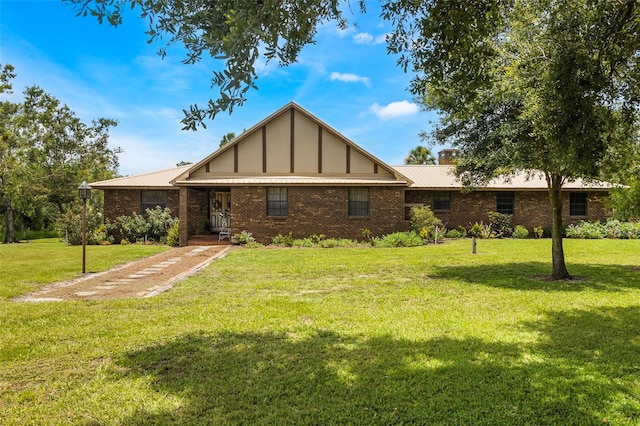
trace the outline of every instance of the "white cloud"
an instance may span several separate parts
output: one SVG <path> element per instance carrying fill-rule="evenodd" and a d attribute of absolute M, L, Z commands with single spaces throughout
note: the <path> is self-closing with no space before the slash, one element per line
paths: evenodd
<path fill-rule="evenodd" d="M 356 44 L 371 45 L 376 45 L 384 43 L 386 40 L 386 33 L 375 37 L 369 33 L 363 32 L 357 34 L 353 36 L 353 40 Z"/>
<path fill-rule="evenodd" d="M 419 109 L 417 105 L 413 103 L 406 101 L 400 101 L 396 102 L 392 102 L 385 106 L 382 106 L 377 103 L 375 103 L 371 106 L 369 110 L 378 117 L 382 119 L 389 119 L 404 116 L 413 115 L 418 113 Z"/>
<path fill-rule="evenodd" d="M 338 81 L 350 83 L 355 82 L 360 82 L 368 86 L 370 82 L 369 78 L 356 75 L 355 74 L 345 73 L 332 72 L 330 78 L 331 81 Z"/>

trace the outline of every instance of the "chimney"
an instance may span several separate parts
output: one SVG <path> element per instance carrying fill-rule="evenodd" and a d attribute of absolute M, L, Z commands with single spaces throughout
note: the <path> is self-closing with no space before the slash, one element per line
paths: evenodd
<path fill-rule="evenodd" d="M 444 149 L 438 152 L 438 165 L 454 165 L 456 162 L 460 152 L 456 149 Z"/>

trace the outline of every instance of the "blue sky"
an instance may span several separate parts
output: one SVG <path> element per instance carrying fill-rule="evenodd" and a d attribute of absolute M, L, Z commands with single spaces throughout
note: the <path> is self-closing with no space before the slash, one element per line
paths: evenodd
<path fill-rule="evenodd" d="M 18 101 L 25 86 L 37 85 L 58 98 L 86 122 L 101 117 L 117 119 L 120 124 L 111 131 L 111 144 L 122 148 L 119 171 L 123 176 L 174 167 L 180 161 L 197 161 L 217 149 L 221 138 L 228 132 L 239 134 L 289 102 L 295 102 L 372 154 L 391 165 L 401 164 L 411 148 L 421 143 L 417 134 L 422 130 L 429 130 L 436 118 L 434 113 L 421 111 L 407 90 L 411 77 L 396 66 L 396 57 L 387 55 L 384 37 L 390 26 L 378 18 L 377 1 L 368 2 L 369 12 L 366 16 L 356 14 L 348 17 L 359 24 L 341 32 L 334 24 L 323 25 L 316 38 L 317 44 L 305 47 L 298 63 L 285 68 L 279 68 L 273 63 L 259 65 L 258 91 L 249 92 L 247 102 L 230 115 L 223 113 L 198 132 L 181 130 L 182 111 L 195 102 L 202 106 L 219 92 L 210 87 L 211 70 L 221 66 L 210 58 L 195 65 L 182 65 L 183 51 L 175 44 L 163 60 L 156 53 L 163 44 L 147 44 L 146 23 L 136 12 L 126 16 L 123 25 L 115 28 L 91 18 L 76 17 L 74 9 L 58 0 L 0 0 L 0 62 L 15 65 L 18 76 L 14 81 L 14 98 Z"/>

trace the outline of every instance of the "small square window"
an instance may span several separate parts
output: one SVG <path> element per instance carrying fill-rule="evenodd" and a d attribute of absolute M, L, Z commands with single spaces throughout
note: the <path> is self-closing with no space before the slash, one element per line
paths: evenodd
<path fill-rule="evenodd" d="M 369 215 L 370 200 L 369 195 L 369 187 L 349 187 L 348 215 L 351 216 L 368 217 Z"/>
<path fill-rule="evenodd" d="M 283 187 L 267 187 L 267 216 L 278 216 L 283 217 L 288 215 L 288 209 L 287 188 Z"/>
<path fill-rule="evenodd" d="M 451 210 L 451 192 L 447 191 L 439 191 L 433 193 L 433 211 L 442 210 Z"/>
<path fill-rule="evenodd" d="M 498 192 L 496 200 L 496 212 L 503 214 L 506 214 L 510 215 L 514 214 L 514 192 Z"/>
<path fill-rule="evenodd" d="M 569 202 L 570 216 L 587 216 L 587 194 L 583 192 L 579 193 L 569 193 Z"/>

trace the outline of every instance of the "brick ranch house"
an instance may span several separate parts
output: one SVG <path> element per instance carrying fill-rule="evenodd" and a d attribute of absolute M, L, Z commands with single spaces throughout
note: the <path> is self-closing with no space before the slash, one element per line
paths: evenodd
<path fill-rule="evenodd" d="M 551 219 L 544 179 L 515 176 L 509 181 L 497 180 L 472 192 L 466 192 L 451 172 L 451 150 L 441 151 L 439 166 L 389 166 L 366 151 L 296 104 L 291 102 L 197 163 L 161 171 L 91 183 L 92 188 L 104 190 L 104 217 L 112 220 L 121 215 L 141 214 L 157 205 L 170 208 L 180 218 L 180 245 L 186 245 L 195 235 L 208 234 L 251 232 L 258 241 L 269 242 L 274 235 L 292 232 L 294 238 L 320 234 L 337 238 L 361 239 L 365 227 L 374 237 L 408 229 L 408 212 L 413 205 L 429 205 L 448 228 L 488 220 L 487 212 L 496 211 L 512 215 L 512 223 L 528 226 L 549 226 Z M 603 183 L 588 185 L 580 181 L 565 185 L 564 220 L 569 223 L 581 220 L 600 220 L 606 218 L 603 200 L 611 186 Z"/>

